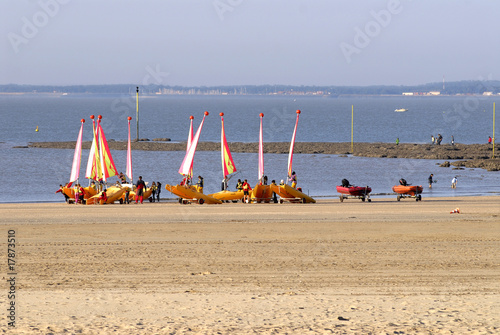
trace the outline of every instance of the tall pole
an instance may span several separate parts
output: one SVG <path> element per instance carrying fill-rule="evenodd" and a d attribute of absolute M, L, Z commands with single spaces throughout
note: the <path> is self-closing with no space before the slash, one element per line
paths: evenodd
<path fill-rule="evenodd" d="M 136 141 L 140 140 L 139 139 L 139 87 L 136 87 L 136 116 L 137 132 L 137 136 Z"/>
<path fill-rule="evenodd" d="M 495 157 L 495 152 L 494 154 L 495 146 L 495 101 L 493 104 L 493 137 L 492 141 L 493 147 L 492 156 L 493 160 Z"/>
<path fill-rule="evenodd" d="M 351 123 L 351 155 L 353 152 L 353 106 L 352 104 L 352 108 Z"/>

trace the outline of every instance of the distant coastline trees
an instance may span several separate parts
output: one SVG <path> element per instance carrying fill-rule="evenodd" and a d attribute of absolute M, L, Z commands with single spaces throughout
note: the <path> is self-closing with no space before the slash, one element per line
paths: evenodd
<path fill-rule="evenodd" d="M 471 94 L 481 94 L 488 92 L 495 94 L 500 93 L 500 81 L 488 80 L 490 81 L 465 81 L 447 82 L 444 90 L 441 82 L 410 86 L 383 85 L 361 86 L 303 86 L 281 85 L 239 85 L 217 86 L 182 86 L 150 85 L 141 87 L 141 94 L 152 95 L 236 95 L 298 95 L 321 96 L 356 95 L 401 95 L 405 92 L 419 93 L 432 92 L 438 92 L 442 95 Z M 0 93 L 48 93 L 99 94 L 134 94 L 136 84 L 85 85 L 56 86 L 52 85 L 27 85 L 9 84 L 0 86 Z"/>

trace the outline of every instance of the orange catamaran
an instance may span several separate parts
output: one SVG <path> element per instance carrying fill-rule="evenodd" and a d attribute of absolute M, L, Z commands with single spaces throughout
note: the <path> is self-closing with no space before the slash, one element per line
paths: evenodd
<path fill-rule="evenodd" d="M 299 189 L 295 189 L 295 188 L 285 183 L 284 185 L 272 185 L 272 191 L 280 196 L 280 203 L 283 203 L 285 200 L 291 202 L 313 203 L 317 202 L 313 198 L 304 193 Z M 295 126 L 291 141 L 288 162 L 288 178 L 291 178 L 292 174 L 293 153 L 299 117 L 301 111 L 297 109 L 296 114 L 297 114 Z"/>
<path fill-rule="evenodd" d="M 86 178 L 101 182 L 105 184 L 107 179 L 118 174 L 103 130 L 101 124 L 102 115 L 99 115 L 97 123 L 96 124 L 94 114 L 90 117 L 93 121 L 93 139 L 87 165 Z M 106 200 L 101 201 L 107 203 L 112 203 L 121 198 L 126 189 L 122 187 L 112 186 L 106 190 Z M 101 192 L 91 197 L 87 200 L 87 204 L 92 204 L 97 203 L 102 196 L 102 192 Z"/>
<path fill-rule="evenodd" d="M 201 132 L 205 118 L 209 113 L 205 110 L 204 116 L 196 133 L 190 144 L 189 143 L 192 134 L 191 130 L 188 140 L 188 147 L 182 163 L 178 171 L 184 178 L 182 185 L 177 185 L 173 186 L 169 184 L 165 185 L 166 190 L 178 196 L 180 204 L 185 204 L 189 202 L 196 202 L 200 204 L 206 203 L 213 204 L 219 204 L 223 202 L 210 196 L 197 191 L 195 187 L 188 184 L 188 180 L 192 178 L 192 174 L 194 157 Z"/>
<path fill-rule="evenodd" d="M 223 177 L 222 186 L 223 190 L 219 192 L 211 194 L 209 195 L 215 198 L 224 201 L 231 201 L 235 202 L 243 198 L 243 191 L 227 191 L 227 181 L 231 178 L 230 174 L 237 172 L 227 141 L 225 134 L 224 123 L 224 113 L 220 112 L 221 120 L 221 157 Z"/>

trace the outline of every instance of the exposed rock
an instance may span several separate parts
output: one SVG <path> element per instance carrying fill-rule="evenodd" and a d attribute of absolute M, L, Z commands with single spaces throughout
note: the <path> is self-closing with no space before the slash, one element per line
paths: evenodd
<path fill-rule="evenodd" d="M 172 140 L 169 138 L 155 138 L 151 141 L 163 142 L 167 142 Z"/>
<path fill-rule="evenodd" d="M 448 161 L 446 161 L 444 162 L 438 166 L 442 167 L 450 167 L 450 162 Z"/>
<path fill-rule="evenodd" d="M 354 143 L 352 155 L 366 157 L 414 158 L 421 159 L 459 160 L 467 160 L 467 168 L 475 167 L 495 171 L 500 170 L 500 160 L 491 158 L 492 146 L 488 144 L 473 144 L 469 145 L 457 144 L 455 146 L 407 143 L 401 143 L 397 146 L 391 143 Z M 342 155 L 351 154 L 351 144 L 347 142 L 296 142 L 295 147 L 295 153 L 314 154 L 325 154 Z M 149 141 L 149 139 L 141 139 L 131 144 L 133 150 L 154 151 L 185 151 L 186 142 L 172 143 L 168 141 Z M 28 147 L 45 148 L 75 149 L 75 141 L 69 142 L 42 142 L 30 143 Z M 265 153 L 288 154 L 290 142 L 269 142 L 264 145 Z M 258 149 L 258 143 L 230 142 L 229 146 L 232 152 L 256 153 Z M 200 142 L 196 150 L 201 151 L 220 151 L 220 142 Z M 108 143 L 111 150 L 127 150 L 127 142 L 116 141 Z M 83 142 L 83 149 L 89 149 L 92 142 Z M 500 144 L 495 148 L 500 151 Z"/>

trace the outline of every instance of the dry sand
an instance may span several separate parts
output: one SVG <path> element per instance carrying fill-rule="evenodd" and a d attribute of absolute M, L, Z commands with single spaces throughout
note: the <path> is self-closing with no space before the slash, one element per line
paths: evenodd
<path fill-rule="evenodd" d="M 1 248 L 6 255 L 8 229 L 14 229 L 16 236 L 16 329 L 7 328 L 7 256 L 2 258 L 2 279 L 0 331 L 16 334 L 165 334 L 202 333 L 243 334 L 247 333 L 286 334 L 500 334 L 500 197 L 468 197 L 464 198 L 433 198 L 418 202 L 410 200 L 375 199 L 370 203 L 353 200 L 324 200 L 314 204 L 261 204 L 181 205 L 174 203 L 92 206 L 57 204 L 0 204 Z M 458 206 L 462 214 L 449 214 Z"/>

